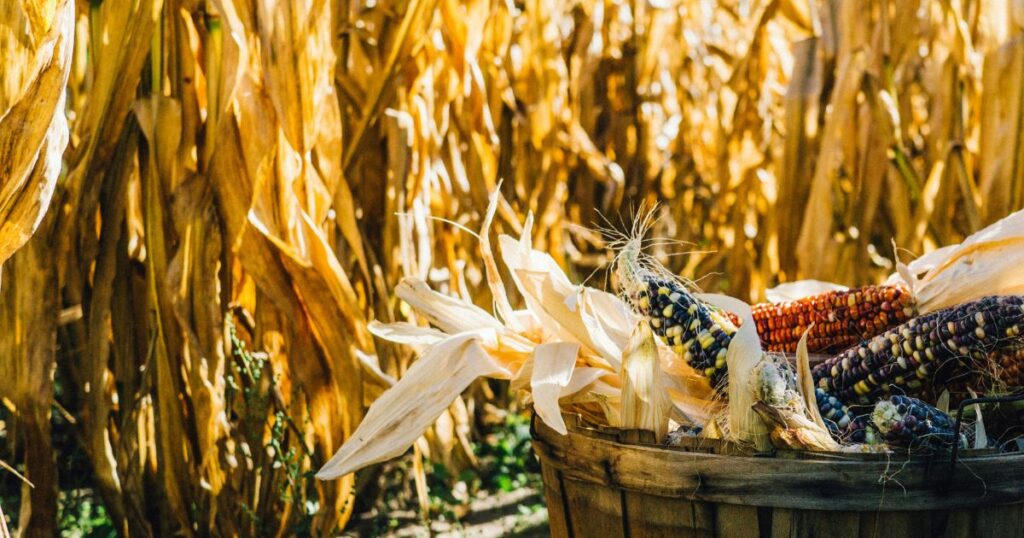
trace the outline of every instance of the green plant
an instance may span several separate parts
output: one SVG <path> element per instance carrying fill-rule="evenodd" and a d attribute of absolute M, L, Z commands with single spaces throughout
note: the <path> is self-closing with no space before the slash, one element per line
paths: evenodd
<path fill-rule="evenodd" d="M 95 537 L 116 537 L 117 533 L 105 508 L 92 490 L 79 490 L 60 491 L 58 507 L 59 528 L 62 537 L 66 538 Z"/>
<path fill-rule="evenodd" d="M 539 464 L 532 451 L 530 431 L 530 416 L 525 413 L 509 413 L 502 424 L 486 435 L 483 442 L 475 447 L 481 466 L 480 476 L 485 489 L 511 491 L 526 486 L 540 488 Z"/>

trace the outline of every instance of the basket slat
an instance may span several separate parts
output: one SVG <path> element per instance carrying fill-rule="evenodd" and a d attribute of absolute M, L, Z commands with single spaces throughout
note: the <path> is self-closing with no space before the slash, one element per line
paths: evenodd
<path fill-rule="evenodd" d="M 549 527 L 552 536 L 563 537 L 570 537 L 568 518 L 569 511 L 566 505 L 561 483 L 562 483 L 561 475 L 553 465 L 542 465 L 541 469 L 545 498 L 548 510 Z"/>
<path fill-rule="evenodd" d="M 622 500 L 620 492 L 610 488 L 595 488 L 591 483 L 574 480 L 566 478 L 561 481 L 567 505 L 572 516 L 570 522 L 573 536 L 580 537 L 602 537 L 613 538 L 626 536 L 624 529 L 624 519 L 622 511 Z"/>
<path fill-rule="evenodd" d="M 757 507 L 737 505 L 719 504 L 715 508 L 716 515 L 715 524 L 716 535 L 722 538 L 746 538 L 759 531 L 760 527 Z"/>
<path fill-rule="evenodd" d="M 1024 503 L 1015 505 L 990 507 L 979 511 L 976 515 L 976 521 L 972 535 L 977 536 L 983 536 L 987 538 L 1024 538 Z"/>
<path fill-rule="evenodd" d="M 700 511 L 694 507 L 695 503 L 662 497 L 631 491 L 623 491 L 626 516 L 626 524 L 631 538 L 641 537 L 658 538 L 665 538 L 681 536 L 706 537 L 712 536 L 713 524 L 706 515 L 706 505 Z M 698 518 L 698 511 L 705 516 Z M 681 533 L 681 529 L 687 531 Z"/>
<path fill-rule="evenodd" d="M 774 508 L 772 512 L 771 536 L 776 537 L 805 536 L 828 536 L 834 538 L 859 538 L 860 534 L 861 516 L 859 512 L 840 511 L 796 510 L 781 508 Z"/>
<path fill-rule="evenodd" d="M 892 461 L 823 460 L 725 456 L 712 454 L 683 453 L 655 447 L 626 445 L 609 440 L 573 434 L 562 436 L 540 424 L 537 429 L 541 437 L 533 444 L 543 463 L 558 467 L 563 477 L 670 497 L 679 497 L 716 503 L 821 510 L 934 510 L 1016 503 L 1024 497 L 1024 455 L 984 456 L 964 460 L 950 476 L 942 462 L 904 464 L 894 456 Z"/>

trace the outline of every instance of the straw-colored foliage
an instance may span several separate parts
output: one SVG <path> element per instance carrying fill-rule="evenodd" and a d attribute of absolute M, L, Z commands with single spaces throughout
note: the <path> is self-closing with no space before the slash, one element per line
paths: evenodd
<path fill-rule="evenodd" d="M 645 203 L 662 202 L 650 234 L 692 244 L 653 244 L 651 253 L 707 290 L 755 300 L 772 284 L 808 277 L 848 284 L 878 280 L 893 270 L 892 243 L 917 253 L 958 240 L 1024 204 L 1024 36 L 1020 3 L 1007 0 L 726 0 L 570 1 L 340 0 L 4 0 L 0 5 L 0 257 L 3 267 L 0 338 L 0 393 L 7 415 L 5 449 L 35 487 L 23 489 L 20 526 L 50 536 L 56 521 L 56 480 L 49 417 L 57 402 L 89 461 L 97 490 L 119 530 L 130 535 L 289 533 L 300 519 L 325 533 L 346 523 L 360 491 L 351 475 L 326 483 L 309 479 L 354 431 L 369 404 L 414 362 L 411 351 L 372 337 L 371 322 L 410 321 L 413 342 L 439 338 L 394 293 L 407 277 L 486 308 L 507 303 L 470 230 L 481 230 L 489 196 L 502 179 L 504 198 L 485 231 L 520 236 L 522 216 L 534 212 L 533 242 L 578 281 L 611 262 L 602 238 L 590 230 Z M 492 392 L 478 383 L 453 404 L 420 442 L 416 455 L 469 465 L 470 411 Z M 544 377 L 553 395 L 567 380 Z"/>

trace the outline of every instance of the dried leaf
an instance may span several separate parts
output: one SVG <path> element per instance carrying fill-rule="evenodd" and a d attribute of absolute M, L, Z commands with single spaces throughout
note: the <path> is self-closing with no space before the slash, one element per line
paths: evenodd
<path fill-rule="evenodd" d="M 809 356 L 807 346 L 807 339 L 814 324 L 812 323 L 803 334 L 799 340 L 796 355 L 796 372 L 797 386 L 800 392 L 808 416 L 814 423 L 824 430 L 827 429 L 822 417 L 821 417 L 816 395 L 814 382 L 809 362 Z"/>
<path fill-rule="evenodd" d="M 507 371 L 492 360 L 480 345 L 480 337 L 474 334 L 463 334 L 453 336 L 433 347 L 417 360 L 395 386 L 384 392 L 371 408 L 352 435 L 338 451 L 315 475 L 322 480 L 336 479 L 369 465 L 401 455 L 474 380 L 483 376 L 508 375 Z"/>
<path fill-rule="evenodd" d="M 645 321 L 636 324 L 628 346 L 623 353 L 621 376 L 623 380 L 620 414 L 620 424 L 623 428 L 648 430 L 654 433 L 659 444 L 665 437 L 668 429 L 668 408 L 664 392 L 664 384 L 660 378 L 661 371 L 658 351 L 656 342 L 649 326 Z"/>
<path fill-rule="evenodd" d="M 744 321 L 735 334 L 728 349 L 726 358 L 729 375 L 728 389 L 729 433 L 730 438 L 743 442 L 753 443 L 757 449 L 762 450 L 769 448 L 768 429 L 753 408 L 757 398 L 756 391 L 757 384 L 753 378 L 756 366 L 763 356 L 749 304 L 725 295 L 707 294 L 697 294 L 698 298 L 723 310 L 737 314 Z"/>
<path fill-rule="evenodd" d="M 530 386 L 533 398 L 535 412 L 547 425 L 559 433 L 565 435 L 567 431 L 558 403 L 564 389 L 569 385 L 573 375 L 580 347 L 578 343 L 555 342 L 538 345 L 534 351 Z"/>
<path fill-rule="evenodd" d="M 924 313 L 971 301 L 989 295 L 1024 294 L 1024 277 L 1019 269 L 1024 263 L 1024 210 L 1018 211 L 972 235 L 956 247 L 943 249 L 941 255 L 929 256 L 926 262 L 919 264 L 917 271 L 926 266 L 932 266 L 923 277 L 917 279 L 909 268 L 905 272 L 917 300 L 919 310 Z"/>
<path fill-rule="evenodd" d="M 36 26 L 49 26 L 49 31 L 27 65 L 36 66 L 37 70 L 27 75 L 30 81 L 21 94 L 0 116 L 0 195 L 0 265 L 26 242 L 39 225 L 50 203 L 62 165 L 61 159 L 68 140 L 68 129 L 65 114 L 65 88 L 70 72 L 73 44 L 74 2 L 63 0 L 53 13 L 53 19 L 39 19 L 46 14 L 33 11 L 30 17 Z M 5 62 L 11 61 L 14 68 L 14 58 L 5 58 Z"/>
<path fill-rule="evenodd" d="M 374 335 L 386 340 L 400 344 L 415 345 L 435 345 L 449 336 L 445 333 L 435 329 L 402 322 L 389 324 L 385 324 L 375 321 L 368 324 L 368 330 Z"/>

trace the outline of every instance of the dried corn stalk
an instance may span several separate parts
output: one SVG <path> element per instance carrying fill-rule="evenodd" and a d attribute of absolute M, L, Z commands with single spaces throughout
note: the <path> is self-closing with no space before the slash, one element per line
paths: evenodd
<path fill-rule="evenodd" d="M 70 72 L 73 45 L 74 1 L 64 0 L 58 2 L 5 2 L 0 9 L 0 55 L 3 59 L 3 82 L 0 86 L 0 190 L 0 265 L 26 242 L 39 225 L 50 203 L 61 168 L 61 159 L 68 140 L 67 120 L 64 114 L 66 86 Z"/>

